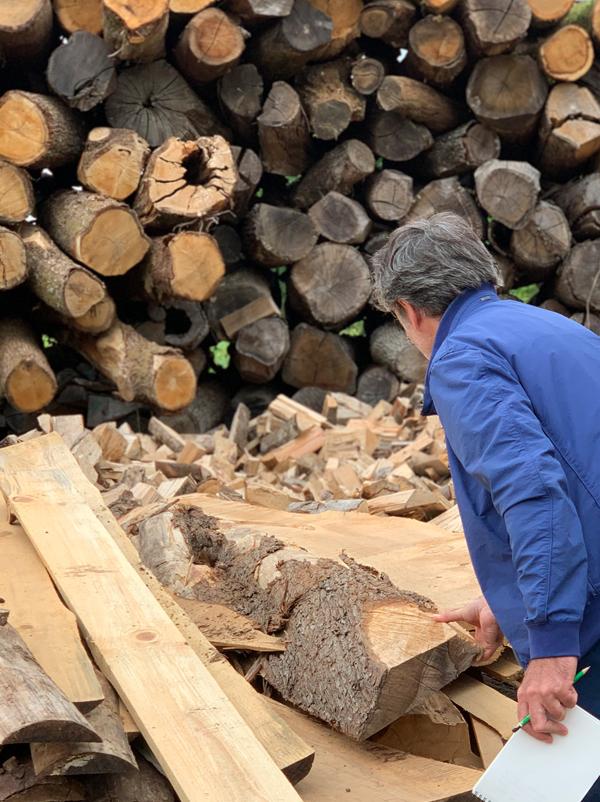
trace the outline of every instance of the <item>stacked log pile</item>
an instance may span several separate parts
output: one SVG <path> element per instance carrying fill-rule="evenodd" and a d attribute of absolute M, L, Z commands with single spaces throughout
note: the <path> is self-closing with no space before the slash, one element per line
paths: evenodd
<path fill-rule="evenodd" d="M 52 413 L 85 412 L 91 425 L 121 415 L 190 409 L 186 424 L 202 432 L 232 414 L 240 399 L 261 410 L 279 393 L 312 388 L 354 395 L 365 402 L 393 402 L 400 382 L 422 378 L 424 363 L 400 331 L 370 306 L 370 258 L 398 223 L 450 209 L 466 217 L 499 260 L 506 289 L 523 287 L 541 303 L 600 331 L 600 292 L 596 264 L 599 223 L 600 83 L 595 51 L 600 45 L 599 0 L 500 0 L 492 5 L 476 0 L 144 0 L 25 0 L 0 5 L 0 46 L 4 62 L 0 100 L 0 305 L 0 390 L 14 430 L 30 428 L 32 419 L 18 417 L 47 407 Z"/>

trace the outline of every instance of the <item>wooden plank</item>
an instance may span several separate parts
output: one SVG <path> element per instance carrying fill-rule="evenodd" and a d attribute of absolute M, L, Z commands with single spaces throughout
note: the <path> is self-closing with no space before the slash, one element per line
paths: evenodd
<path fill-rule="evenodd" d="M 492 762 L 503 747 L 505 742 L 497 731 L 484 722 L 474 716 L 471 716 L 471 721 L 476 741 L 484 768 L 487 769 Z"/>
<path fill-rule="evenodd" d="M 431 520 L 431 523 L 448 531 L 463 534 L 464 531 L 458 505 L 454 505 L 447 510 Z"/>
<path fill-rule="evenodd" d="M 514 687 L 518 685 L 523 677 L 523 670 L 513 657 L 509 656 L 513 653 L 509 649 L 509 654 L 503 654 L 493 663 L 482 667 L 482 671 L 496 680 L 510 684 Z"/>
<path fill-rule="evenodd" d="M 512 729 L 518 721 L 517 710 L 517 703 L 490 687 L 467 675 L 463 675 L 446 687 L 444 691 L 454 703 L 493 728 L 507 741 L 511 736 Z"/>
<path fill-rule="evenodd" d="M 240 800 L 261 802 L 298 799 L 299 797 L 169 618 L 143 583 L 104 527 L 85 503 L 64 491 L 69 479 L 49 462 L 43 476 L 27 470 L 3 475 L 2 482 L 13 510 L 44 561 L 68 606 L 75 612 L 97 663 L 123 699 L 182 802 Z M 14 447 L 25 457 L 29 444 Z"/>

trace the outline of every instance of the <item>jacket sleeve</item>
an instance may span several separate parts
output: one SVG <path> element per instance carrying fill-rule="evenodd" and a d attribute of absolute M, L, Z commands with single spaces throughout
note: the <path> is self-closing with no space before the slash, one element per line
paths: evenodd
<path fill-rule="evenodd" d="M 531 658 L 562 656 L 580 656 L 579 632 L 587 597 L 587 554 L 580 520 L 568 493 L 566 477 L 553 445 L 545 433 L 527 395 L 507 360 L 467 347 L 439 356 L 430 369 L 430 390 L 451 447 L 467 473 L 483 484 L 490 494 L 495 508 L 505 523 L 519 586 L 525 606 Z M 541 388 L 541 392 L 552 392 L 552 388 Z"/>

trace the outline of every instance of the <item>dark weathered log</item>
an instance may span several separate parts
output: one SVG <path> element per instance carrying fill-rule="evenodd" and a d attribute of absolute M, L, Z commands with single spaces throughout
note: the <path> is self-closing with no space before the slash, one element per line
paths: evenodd
<path fill-rule="evenodd" d="M 572 312 L 565 306 L 561 302 L 554 298 L 550 298 L 540 304 L 540 308 L 546 309 L 550 311 L 570 317 Z"/>
<path fill-rule="evenodd" d="M 496 220 L 512 229 L 522 229 L 529 221 L 536 207 L 540 190 L 540 172 L 527 162 L 508 161 L 493 159 L 478 167 L 474 174 L 477 197 L 482 207 Z"/>
<path fill-rule="evenodd" d="M 409 49 L 408 64 L 426 80 L 438 86 L 447 86 L 463 71 L 467 63 L 467 57 L 463 31 L 459 24 L 449 16 L 431 15 L 423 18 L 413 25 L 409 33 Z"/>
<path fill-rule="evenodd" d="M 191 432 L 196 433 L 204 433 L 218 425 L 226 415 L 230 404 L 230 394 L 216 380 L 209 380 L 199 383 L 196 395 L 187 408 L 181 412 L 173 415 L 164 415 L 160 419 L 172 428 L 181 433 Z"/>
<path fill-rule="evenodd" d="M 6 161 L 0 160 L 0 223 L 13 224 L 24 220 L 33 213 L 35 202 L 32 180 L 28 172 Z"/>
<path fill-rule="evenodd" d="M 467 116 L 465 108 L 428 85 L 404 76 L 393 75 L 385 78 L 377 94 L 377 102 L 382 111 L 393 112 L 402 115 L 415 122 L 426 126 L 435 133 L 442 133 L 457 127 Z"/>
<path fill-rule="evenodd" d="M 18 2 L 7 2 L 3 3 L 0 19 L 0 52 L 4 60 L 19 62 L 38 62 L 45 58 L 51 41 L 53 17 L 52 12 L 52 5 L 50 0 L 18 0 Z"/>
<path fill-rule="evenodd" d="M 600 237 L 600 174 L 595 172 L 571 182 L 552 193 L 550 199 L 561 207 L 566 216 L 575 239 L 579 240 Z"/>
<path fill-rule="evenodd" d="M 422 381 L 428 364 L 422 355 L 410 341 L 402 329 L 395 322 L 387 322 L 373 331 L 370 338 L 370 348 L 371 356 L 374 362 L 387 368 L 402 380 L 410 382 Z"/>
<path fill-rule="evenodd" d="M 379 39 L 396 48 L 406 47 L 409 31 L 416 19 L 416 7 L 408 0 L 371 0 L 362 10 L 360 18 L 360 30 L 366 36 Z"/>
<path fill-rule="evenodd" d="M 478 120 L 509 141 L 526 139 L 534 129 L 548 93 L 548 85 L 535 61 L 530 56 L 510 54 L 486 58 L 478 61 L 469 79 L 466 94 L 467 102 Z"/>
<path fill-rule="evenodd" d="M 259 299 L 272 299 L 266 271 L 252 270 L 248 268 L 242 268 L 225 276 L 205 306 L 206 311 L 213 336 L 218 340 L 227 339 L 234 334 L 234 327 L 225 329 L 222 322 L 231 315 L 238 312 Z M 246 325 L 249 321 L 245 320 L 242 325 Z"/>
<path fill-rule="evenodd" d="M 102 127 L 91 129 L 88 135 L 87 141 L 79 162 L 77 174 L 82 185 L 92 191 L 122 201 L 131 196 L 137 190 L 150 153 L 149 144 L 133 130 Z"/>
<path fill-rule="evenodd" d="M 395 162 L 403 162 L 411 160 L 431 147 L 434 141 L 429 129 L 412 121 L 394 112 L 377 111 L 371 118 L 369 122 L 369 143 L 375 154 Z"/>
<path fill-rule="evenodd" d="M 193 301 L 170 299 L 165 301 L 159 306 L 152 303 L 148 309 L 150 321 L 138 327 L 137 331 L 160 345 L 164 345 L 182 349 L 187 352 L 195 350 L 209 333 L 209 323 L 201 303 Z M 144 331 L 147 324 L 148 332 Z"/>
<path fill-rule="evenodd" d="M 540 165 L 543 171 L 551 176 L 560 177 L 572 171 L 585 162 L 600 149 L 600 103 L 588 88 L 568 83 L 555 84 L 550 92 L 541 119 L 539 129 Z"/>
<path fill-rule="evenodd" d="M 256 67 L 252 64 L 241 64 L 228 71 L 220 80 L 218 86 L 219 102 L 229 124 L 237 136 L 246 141 L 252 141 L 256 139 L 256 119 L 261 112 L 264 88 L 264 83 Z"/>
<path fill-rule="evenodd" d="M 540 64 L 544 72 L 549 78 L 559 81 L 576 81 L 585 75 L 589 70 L 594 60 L 594 47 L 590 36 L 585 29 L 577 25 L 568 25 L 557 30 L 541 44 L 538 52 Z"/>
<path fill-rule="evenodd" d="M 324 328 L 337 330 L 356 319 L 368 301 L 371 291 L 371 279 L 369 269 L 365 261 L 358 251 L 350 246 L 331 243 L 326 243 L 316 246 L 306 258 L 296 264 L 292 269 L 289 288 L 291 305 L 308 321 Z"/>
<path fill-rule="evenodd" d="M 414 203 L 409 214 L 405 217 L 406 222 L 421 218 L 426 219 L 439 212 L 448 211 L 453 212 L 463 217 L 473 228 L 479 237 L 483 238 L 484 228 L 481 213 L 470 191 L 462 186 L 456 176 L 433 181 L 429 183 L 416 195 Z"/>
<path fill-rule="evenodd" d="M 211 233 L 217 244 L 224 262 L 228 266 L 236 265 L 242 260 L 242 247 L 241 238 L 238 232 L 233 226 L 225 224 L 221 224 L 212 229 Z"/>
<path fill-rule="evenodd" d="M 18 90 L 12 90 L 5 93 L 0 99 L 0 157 L 16 165 L 33 169 L 45 167 L 52 168 L 61 166 L 78 158 L 83 146 L 82 128 L 79 120 L 69 108 L 56 98 Z"/>
<path fill-rule="evenodd" d="M 280 310 L 270 295 L 261 295 L 256 299 L 226 315 L 220 319 L 219 323 L 228 338 L 233 339 L 239 331 L 257 321 L 274 315 L 279 316 Z"/>
<path fill-rule="evenodd" d="M 237 177 L 233 193 L 233 203 L 232 210 L 238 218 L 243 217 L 248 207 L 263 176 L 263 165 L 261 159 L 252 149 L 233 146 L 231 150 L 235 161 Z"/>
<path fill-rule="evenodd" d="M 113 53 L 122 61 L 150 62 L 162 57 L 165 52 L 165 37 L 169 20 L 169 0 L 147 0 L 143 3 L 132 3 L 128 0 L 103 0 L 103 29 L 104 37 Z"/>
<path fill-rule="evenodd" d="M 543 281 L 552 275 L 556 267 L 568 254 L 571 244 L 571 232 L 566 218 L 560 207 L 545 201 L 540 201 L 526 226 L 512 233 L 510 244 L 511 255 L 525 277 L 534 281 Z"/>
<path fill-rule="evenodd" d="M 516 43 L 526 36 L 531 20 L 531 12 L 527 0 L 497 0 L 492 6 L 484 0 L 465 0 L 461 7 L 463 25 L 471 46 L 477 55 L 495 56 L 504 53 L 512 49 Z"/>
<path fill-rule="evenodd" d="M 137 759 L 138 768 L 117 774 L 105 775 L 90 779 L 87 789 L 86 800 L 90 802 L 139 802 L 143 800 L 155 802 L 175 802 L 175 797 L 171 785 L 166 778 L 142 757 L 138 754 Z"/>
<path fill-rule="evenodd" d="M 575 0 L 527 0 L 532 13 L 532 26 L 541 28 L 554 26 L 562 20 L 569 12 L 574 4 Z"/>
<path fill-rule="evenodd" d="M 48 84 L 53 91 L 57 95 L 71 107 L 84 112 L 88 111 L 104 101 L 109 94 L 116 88 L 116 78 L 115 59 L 111 56 L 109 47 L 103 39 L 86 31 L 76 31 L 69 39 L 54 50 L 48 62 L 47 75 Z"/>
<path fill-rule="evenodd" d="M 290 337 L 287 323 L 279 317 L 268 317 L 257 321 L 241 329 L 237 335 L 234 348 L 234 364 L 243 380 L 252 383 L 262 383 L 267 382 L 274 378 L 279 371 L 288 352 L 290 345 Z"/>
<path fill-rule="evenodd" d="M 558 279 L 555 286 L 555 294 L 558 299 L 572 309 L 587 310 L 600 313 L 600 240 L 589 240 L 577 244 L 573 247 L 558 272 Z"/>
<path fill-rule="evenodd" d="M 376 216 L 385 221 L 397 222 L 403 219 L 409 212 L 414 200 L 413 193 L 413 178 L 397 170 L 385 169 L 372 175 L 367 181 L 365 195 L 368 208 Z"/>
<path fill-rule="evenodd" d="M 55 13 L 60 24 L 67 33 L 73 33 L 77 31 L 87 31 L 94 34 L 101 34 L 103 25 L 102 12 L 102 0 L 53 0 L 53 5 Z"/>
<path fill-rule="evenodd" d="M 71 189 L 57 192 L 42 206 L 42 223 L 50 235 L 63 250 L 75 259 L 99 273 L 106 276 L 124 274 L 144 257 L 150 245 L 150 240 L 144 233 L 136 214 L 127 206 L 110 198 L 84 191 L 80 192 Z"/>
<path fill-rule="evenodd" d="M 301 208 L 308 208 L 332 190 L 348 195 L 356 184 L 375 171 L 375 159 L 373 153 L 369 147 L 359 140 L 355 139 L 350 139 L 332 149 L 310 168 L 297 187 L 293 195 L 293 202 Z"/>
<path fill-rule="evenodd" d="M 25 321 L 15 318 L 3 317 L 0 321 L 0 395 L 5 397 L 14 408 L 22 412 L 34 412 L 40 410 L 52 401 L 57 389 L 56 378 L 33 333 Z"/>
<path fill-rule="evenodd" d="M 360 203 L 337 192 L 330 192 L 308 210 L 308 214 L 319 234 L 332 242 L 344 244 L 359 244 L 365 241 L 371 230 L 373 224 L 364 208 Z"/>
<path fill-rule="evenodd" d="M 317 386 L 327 390 L 351 393 L 355 392 L 358 369 L 353 357 L 351 347 L 347 341 L 339 335 L 323 331 L 305 323 L 301 323 L 292 331 L 290 350 L 284 362 L 282 376 L 285 383 L 297 388 Z"/>
<path fill-rule="evenodd" d="M 360 36 L 359 20 L 363 8 L 364 0 L 310 0 L 311 5 L 322 12 L 331 19 L 333 26 L 331 34 L 331 39 L 317 50 L 314 60 L 319 61 L 325 61 L 336 58 L 356 39 Z"/>
<path fill-rule="evenodd" d="M 18 757 L 14 755 L 5 760 L 0 767 L 0 801 L 5 802 L 58 802 L 80 802 L 88 799 L 82 784 L 72 778 L 55 777 L 40 779 L 35 774 L 31 760 L 20 753 Z"/>
<path fill-rule="evenodd" d="M 380 87 L 386 75 L 386 71 L 382 62 L 374 58 L 362 54 L 354 62 L 351 69 L 350 81 L 355 90 L 361 94 L 367 96 L 374 94 Z"/>
<path fill-rule="evenodd" d="M 308 215 L 294 209 L 260 203 L 255 205 L 245 219 L 244 232 L 244 247 L 246 254 L 254 260 L 268 267 L 275 267 L 296 262 L 304 258 L 314 247 L 318 236 L 316 228 Z"/>
<path fill-rule="evenodd" d="M 596 335 L 600 335 L 600 316 L 591 312 L 588 313 L 584 312 L 577 312 L 570 315 L 570 319 L 593 331 Z"/>
<path fill-rule="evenodd" d="M 307 69 L 302 77 L 299 90 L 301 98 L 308 115 L 312 133 L 315 137 L 325 140 L 337 139 L 352 122 L 360 122 L 365 118 L 366 102 L 363 96 L 354 90 L 350 83 L 351 62 L 348 58 L 336 61 L 318 65 Z"/>
<path fill-rule="evenodd" d="M 195 15 L 185 28 L 175 48 L 175 58 L 182 73 L 193 84 L 203 84 L 216 79 L 225 73 L 238 62 L 244 50 L 245 44 L 242 29 L 235 21 L 220 9 L 210 7 Z"/>
<path fill-rule="evenodd" d="M 19 235 L 15 232 L 9 229 L 0 226 L 0 291 L 11 289 L 23 283 L 27 277 L 27 265 L 25 249 L 22 241 Z"/>
<path fill-rule="evenodd" d="M 149 160 L 134 202 L 134 207 L 143 225 L 158 229 L 164 229 L 182 222 L 205 219 L 230 208 L 237 177 L 230 145 L 219 135 L 212 137 L 204 137 L 187 141 L 171 138 L 153 152 Z"/>
<path fill-rule="evenodd" d="M 270 173 L 293 176 L 303 174 L 309 164 L 310 134 L 308 123 L 297 92 L 287 83 L 277 80 L 273 85 L 265 102 L 262 112 L 258 118 L 258 130 L 262 160 L 265 170 Z"/>
<path fill-rule="evenodd" d="M 252 24 L 266 20 L 285 17 L 289 15 L 293 8 L 293 0 L 227 0 L 226 6 L 229 11 L 237 15 L 245 22 Z"/>
<path fill-rule="evenodd" d="M 171 136 L 187 139 L 224 132 L 223 127 L 209 108 L 190 87 L 177 70 L 163 59 L 148 65 L 140 65 L 120 72 L 116 89 L 106 101 L 105 108 L 107 119 L 112 127 L 132 129 L 142 136 L 154 149 Z"/>
<path fill-rule="evenodd" d="M 378 365 L 371 365 L 359 376 L 356 395 L 358 399 L 374 407 L 381 399 L 390 402 L 394 400 L 399 394 L 401 385 L 399 379 L 388 368 Z"/>
<path fill-rule="evenodd" d="M 424 174 L 433 178 L 442 178 L 455 175 L 460 175 L 473 169 L 492 159 L 496 159 L 500 155 L 501 145 L 499 137 L 495 132 L 483 125 L 474 121 L 469 122 L 439 137 L 428 151 L 423 154 L 419 162 L 419 168 L 423 170 Z"/>

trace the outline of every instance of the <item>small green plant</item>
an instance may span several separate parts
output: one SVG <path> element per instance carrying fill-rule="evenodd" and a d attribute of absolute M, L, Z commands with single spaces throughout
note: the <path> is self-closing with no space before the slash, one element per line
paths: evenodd
<path fill-rule="evenodd" d="M 509 290 L 509 294 L 525 303 L 530 303 L 538 293 L 541 287 L 541 284 L 538 283 L 526 285 Z"/>
<path fill-rule="evenodd" d="M 214 365 L 225 370 L 229 367 L 231 361 L 231 357 L 229 350 L 231 344 L 230 341 L 222 340 L 209 348 Z"/>
<path fill-rule="evenodd" d="M 297 183 L 301 180 L 302 176 L 301 173 L 300 175 L 290 176 L 286 176 L 286 183 L 287 187 L 289 187 Z"/>
<path fill-rule="evenodd" d="M 379 171 L 383 169 L 384 162 L 383 157 L 378 157 L 375 163 L 376 169 Z"/>
<path fill-rule="evenodd" d="M 256 191 L 255 196 L 257 199 L 261 199 L 264 195 L 264 189 L 261 187 L 259 187 Z"/>
<path fill-rule="evenodd" d="M 342 336 L 343 335 L 350 337 L 362 337 L 366 336 L 365 325 L 365 321 L 361 319 L 351 324 L 347 327 L 339 332 Z"/>
<path fill-rule="evenodd" d="M 57 340 L 49 335 L 43 334 L 41 336 L 42 344 L 44 349 L 49 349 L 57 344 Z"/>

